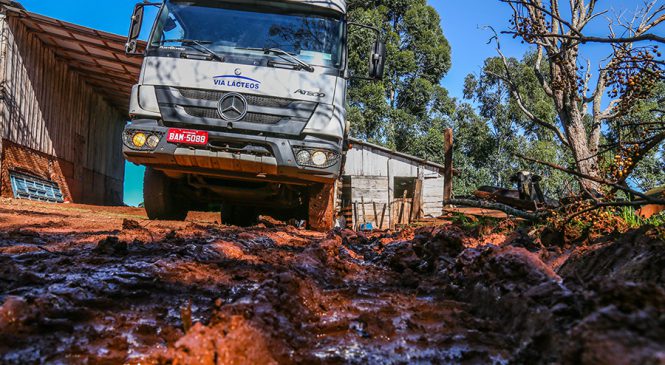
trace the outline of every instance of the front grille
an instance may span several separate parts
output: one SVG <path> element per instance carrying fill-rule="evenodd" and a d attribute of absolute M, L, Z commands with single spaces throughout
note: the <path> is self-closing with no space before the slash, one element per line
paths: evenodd
<path fill-rule="evenodd" d="M 178 90 L 183 97 L 191 99 L 204 100 L 219 100 L 227 93 L 223 92 L 205 90 L 191 89 L 179 88 Z"/>
<path fill-rule="evenodd" d="M 245 117 L 240 121 L 244 122 L 262 124 L 275 124 L 279 122 L 283 117 L 270 115 L 253 113 L 247 113 Z M 194 117 L 212 119 L 217 119 L 222 120 L 218 113 L 217 109 L 202 108 L 194 107 L 183 107 L 186 113 Z"/>
<path fill-rule="evenodd" d="M 263 107 L 286 108 L 293 102 L 293 100 L 284 98 L 260 96 L 245 94 L 243 94 L 249 105 Z M 228 93 L 226 92 L 183 88 L 178 88 L 179 91 L 183 97 L 191 99 L 215 101 L 221 100 L 222 97 Z"/>

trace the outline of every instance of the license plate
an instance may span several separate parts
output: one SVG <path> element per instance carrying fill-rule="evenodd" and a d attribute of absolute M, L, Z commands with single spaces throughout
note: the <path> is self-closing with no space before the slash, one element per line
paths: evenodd
<path fill-rule="evenodd" d="M 207 145 L 209 136 L 207 131 L 203 131 L 180 129 L 169 129 L 167 136 L 167 140 L 169 143 L 173 143 L 195 145 Z"/>

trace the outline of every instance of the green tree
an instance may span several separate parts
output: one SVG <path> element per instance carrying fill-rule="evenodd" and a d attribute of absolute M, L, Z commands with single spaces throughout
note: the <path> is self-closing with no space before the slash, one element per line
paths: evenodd
<path fill-rule="evenodd" d="M 564 173 L 529 164 L 514 155 L 521 154 L 540 160 L 553 162 L 562 165 L 572 165 L 571 156 L 551 131 L 542 128 L 522 112 L 521 107 L 526 107 L 533 111 L 535 117 L 544 120 L 557 120 L 557 114 L 554 104 L 541 87 L 535 71 L 535 63 L 540 61 L 535 53 L 527 53 L 521 61 L 511 57 L 505 61 L 499 57 L 493 57 L 486 60 L 479 75 L 468 75 L 465 81 L 465 97 L 477 103 L 480 115 L 489 125 L 491 137 L 491 157 L 486 162 L 487 167 L 491 172 L 491 185 L 506 187 L 510 185 L 510 177 L 519 170 L 528 170 L 544 177 L 542 185 L 547 194 L 557 197 L 569 194 L 572 188 L 572 178 Z M 512 78 L 512 83 L 517 86 L 520 97 L 518 101 L 516 95 L 500 76 L 506 67 Z"/>
<path fill-rule="evenodd" d="M 467 103 L 460 103 L 452 99 L 447 99 L 433 110 L 434 117 L 430 124 L 430 128 L 424 133 L 411 137 L 411 142 L 406 152 L 441 164 L 444 164 L 444 142 L 443 131 L 447 128 L 452 128 L 455 140 L 453 158 L 458 175 L 455 179 L 454 192 L 455 196 L 468 195 L 482 185 L 488 185 L 493 183 L 492 172 L 488 163 L 493 158 L 493 141 L 488 124 L 480 117 L 476 113 L 471 105 Z"/>
<path fill-rule="evenodd" d="M 351 126 L 351 134 L 356 137 L 376 142 L 404 152 L 416 136 L 426 134 L 432 127 L 431 111 L 439 95 L 446 91 L 438 84 L 451 67 L 451 50 L 440 26 L 440 17 L 436 10 L 427 4 L 425 0 L 349 0 L 349 17 L 351 21 L 372 25 L 380 29 L 385 38 L 388 53 L 386 65 L 386 76 L 383 82 L 370 82 L 356 79 L 351 81 L 348 101 L 349 105 L 348 116 Z M 350 48 L 349 63 L 355 74 L 361 76 L 367 74 L 368 64 L 367 55 L 375 36 L 369 30 L 352 27 L 349 38 Z"/>

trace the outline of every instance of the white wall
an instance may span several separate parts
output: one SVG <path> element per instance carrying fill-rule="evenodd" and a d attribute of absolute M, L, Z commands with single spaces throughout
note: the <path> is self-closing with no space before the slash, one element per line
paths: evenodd
<path fill-rule="evenodd" d="M 393 210 L 400 209 L 394 204 L 394 177 L 413 177 L 423 179 L 423 209 L 425 216 L 440 216 L 443 209 L 443 199 L 444 179 L 437 167 L 428 165 L 383 151 L 363 144 L 356 143 L 348 153 L 344 172 L 344 176 L 352 176 L 353 201 L 359 203 L 361 195 L 367 204 L 366 212 L 373 211 L 372 202 L 379 204 L 379 212 L 384 204 L 389 204 L 389 209 L 386 215 L 386 222 L 392 217 Z"/>

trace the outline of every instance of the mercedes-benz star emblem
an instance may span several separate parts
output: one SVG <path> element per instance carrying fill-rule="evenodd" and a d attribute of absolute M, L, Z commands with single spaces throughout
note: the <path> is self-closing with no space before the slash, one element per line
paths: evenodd
<path fill-rule="evenodd" d="M 242 119 L 246 116 L 247 112 L 247 102 L 246 98 L 242 95 L 238 93 L 228 93 L 219 101 L 218 106 L 218 112 L 221 117 L 226 121 L 237 121 Z"/>

